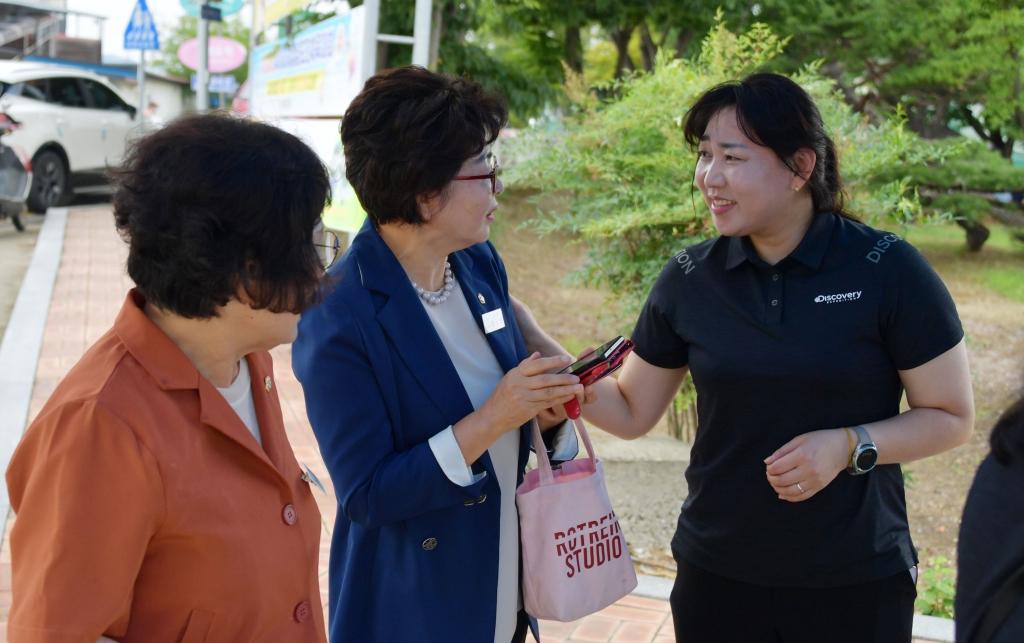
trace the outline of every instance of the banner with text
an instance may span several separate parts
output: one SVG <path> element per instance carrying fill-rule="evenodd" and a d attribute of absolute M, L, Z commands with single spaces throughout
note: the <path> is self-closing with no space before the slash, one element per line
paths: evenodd
<path fill-rule="evenodd" d="M 257 118 L 300 117 L 340 117 L 361 88 L 361 59 L 364 10 L 361 6 L 299 32 L 290 40 L 283 39 L 260 46 L 253 51 L 253 66 L 251 114 Z"/>

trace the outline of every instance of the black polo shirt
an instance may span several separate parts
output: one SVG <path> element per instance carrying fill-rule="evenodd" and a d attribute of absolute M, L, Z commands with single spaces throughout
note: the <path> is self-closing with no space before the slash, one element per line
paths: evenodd
<path fill-rule="evenodd" d="M 897 371 L 915 368 L 951 349 L 964 337 L 955 306 L 945 286 L 917 250 L 897 236 L 827 213 L 817 215 L 801 243 L 789 256 L 773 266 L 758 258 L 748 238 L 719 237 L 691 246 L 668 262 L 652 289 L 633 334 L 637 355 L 655 366 L 674 369 L 689 365 L 697 392 L 698 428 L 686 477 L 688 490 L 672 545 L 676 555 L 712 573 L 757 585 L 785 587 L 833 587 L 869 582 L 909 569 L 918 561 L 909 532 L 900 466 L 882 465 L 863 476 L 841 475 L 807 501 L 792 503 L 779 499 L 766 479 L 764 459 L 793 438 L 812 431 L 874 422 L 898 415 L 903 388 Z"/>

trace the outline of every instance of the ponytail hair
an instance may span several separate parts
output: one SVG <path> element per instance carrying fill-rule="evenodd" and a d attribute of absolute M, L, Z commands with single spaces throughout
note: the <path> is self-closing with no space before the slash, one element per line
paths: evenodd
<path fill-rule="evenodd" d="M 724 83 L 710 89 L 700 96 L 687 113 L 683 127 L 685 139 L 692 149 L 697 149 L 710 121 L 723 109 L 735 107 L 738 126 L 745 136 L 758 145 L 771 149 L 788 169 L 805 180 L 812 197 L 815 212 L 830 212 L 848 219 L 857 219 L 845 209 L 843 190 L 836 147 L 826 130 L 820 112 L 809 94 L 795 82 L 784 76 L 772 73 L 755 73 L 741 80 Z M 799 149 L 811 149 L 816 155 L 816 162 L 809 176 L 801 175 L 793 157 Z"/>

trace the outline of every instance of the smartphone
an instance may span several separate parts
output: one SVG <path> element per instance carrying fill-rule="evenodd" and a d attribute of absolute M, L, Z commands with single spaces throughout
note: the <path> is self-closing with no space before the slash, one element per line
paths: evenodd
<path fill-rule="evenodd" d="M 622 336 L 618 336 L 564 369 L 559 373 L 567 373 L 579 376 L 581 385 L 588 386 L 618 370 L 622 365 L 625 358 L 634 348 L 634 343 Z M 581 407 L 575 398 L 564 404 L 568 417 L 575 419 L 581 415 Z"/>
<path fill-rule="evenodd" d="M 563 374 L 567 373 L 579 376 L 610 356 L 616 349 L 627 341 L 622 336 L 618 336 L 585 356 L 558 373 Z"/>

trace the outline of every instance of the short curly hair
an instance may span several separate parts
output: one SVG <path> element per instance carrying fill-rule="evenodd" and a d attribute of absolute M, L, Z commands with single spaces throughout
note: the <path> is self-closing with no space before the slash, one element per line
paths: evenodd
<path fill-rule="evenodd" d="M 298 138 L 270 125 L 222 114 L 188 116 L 132 143 L 121 167 L 109 170 L 114 188 L 113 204 L 116 227 L 129 245 L 127 271 L 141 293 L 159 309 L 187 318 L 212 318 L 218 309 L 244 292 L 252 308 L 300 313 L 317 302 L 323 267 L 312 238 L 330 199 L 329 173 L 314 152 Z"/>
<path fill-rule="evenodd" d="M 423 223 L 416 204 L 417 195 L 443 194 L 466 160 L 477 155 L 497 138 L 508 117 L 505 101 L 499 94 L 485 90 L 480 84 L 468 79 L 433 72 L 418 66 L 407 66 L 381 72 L 369 79 L 343 115 L 341 129 L 347 177 L 369 218 L 376 226 L 397 221 L 417 225 Z"/>

